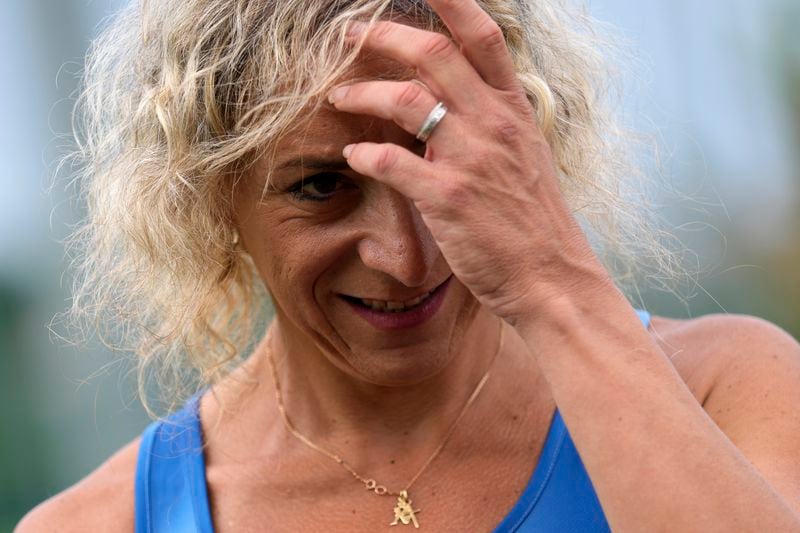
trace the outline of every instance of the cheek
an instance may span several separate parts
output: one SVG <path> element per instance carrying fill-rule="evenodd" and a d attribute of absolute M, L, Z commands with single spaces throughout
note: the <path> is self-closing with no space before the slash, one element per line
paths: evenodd
<path fill-rule="evenodd" d="M 327 292 L 328 280 L 333 279 L 333 273 L 341 263 L 342 257 L 347 254 L 348 245 L 346 236 L 332 225 L 328 227 L 310 223 L 302 219 L 295 219 L 287 222 L 263 223 L 258 229 L 249 231 L 248 248 L 261 277 L 267 287 L 283 309 L 294 314 L 316 302 L 315 293 L 319 295 Z"/>
<path fill-rule="evenodd" d="M 314 238 L 305 233 L 275 231 L 270 235 L 264 234 L 262 238 L 264 243 L 263 250 L 254 259 L 262 279 L 273 294 L 296 299 L 305 302 L 313 296 L 314 285 L 330 261 L 329 254 L 325 248 L 326 240 Z"/>
<path fill-rule="evenodd" d="M 333 312 L 331 291 L 342 271 L 352 245 L 347 236 L 348 232 L 336 228 L 315 226 L 301 230 L 297 226 L 290 228 L 278 224 L 268 235 L 264 233 L 262 242 L 267 243 L 271 237 L 272 246 L 267 251 L 265 246 L 259 259 L 254 259 L 260 275 L 271 294 L 277 311 L 282 319 L 291 323 L 302 336 L 312 338 L 315 344 L 330 353 L 339 354 L 347 352 L 347 345 L 330 319 Z"/>

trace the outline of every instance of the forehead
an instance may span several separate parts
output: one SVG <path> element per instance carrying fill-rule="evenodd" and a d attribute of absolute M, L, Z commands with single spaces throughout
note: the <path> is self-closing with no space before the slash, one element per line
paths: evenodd
<path fill-rule="evenodd" d="M 338 111 L 326 101 L 321 103 L 313 102 L 306 113 L 301 114 L 301 120 L 285 135 L 276 142 L 276 162 L 279 166 L 281 162 L 307 152 L 339 154 L 345 143 L 376 138 L 383 135 L 388 126 L 387 121 L 368 115 L 357 115 Z M 397 81 L 413 79 L 415 75 L 414 70 L 390 59 L 371 54 L 362 56 L 341 79 L 334 83 L 334 87 L 369 81 Z"/>

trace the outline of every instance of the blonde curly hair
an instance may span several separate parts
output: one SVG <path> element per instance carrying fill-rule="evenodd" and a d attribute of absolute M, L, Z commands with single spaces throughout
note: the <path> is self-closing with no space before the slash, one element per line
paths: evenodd
<path fill-rule="evenodd" d="M 77 323 L 98 330 L 106 345 L 138 354 L 141 393 L 150 378 L 156 378 L 169 410 L 198 388 L 218 381 L 246 356 L 269 314 L 269 297 L 247 254 L 237 246 L 232 214 L 232 192 L 238 176 L 258 158 L 268 157 L 279 139 L 302 124 L 354 62 L 359 50 L 344 44 L 347 21 L 401 20 L 419 27 L 447 33 L 438 17 L 423 0 L 145 0 L 131 4 L 112 19 L 90 50 L 76 114 L 81 195 L 87 204 L 87 218 L 70 239 L 77 269 L 70 315 Z M 679 270 L 679 263 L 646 209 L 627 152 L 628 143 L 607 103 L 612 76 L 607 59 L 614 49 L 597 33 L 587 13 L 561 0 L 485 0 L 479 2 L 503 30 L 522 82 L 553 150 L 564 195 L 597 252 L 622 289 L 634 293 L 639 279 L 670 280 Z"/>

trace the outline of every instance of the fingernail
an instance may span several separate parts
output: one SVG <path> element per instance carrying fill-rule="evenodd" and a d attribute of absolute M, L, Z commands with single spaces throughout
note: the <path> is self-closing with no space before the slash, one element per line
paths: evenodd
<path fill-rule="evenodd" d="M 349 158 L 355 146 L 355 144 L 350 144 L 346 146 L 345 146 L 342 153 L 343 153 L 344 158 L 347 159 Z"/>
<path fill-rule="evenodd" d="M 334 104 L 337 102 L 342 100 L 347 94 L 350 88 L 349 86 L 343 86 L 336 89 L 330 93 L 328 97 L 329 103 Z"/>
<path fill-rule="evenodd" d="M 364 31 L 366 27 L 366 23 L 355 21 L 351 21 L 348 25 L 346 32 L 346 36 L 351 38 L 355 38 L 361 35 Z"/>

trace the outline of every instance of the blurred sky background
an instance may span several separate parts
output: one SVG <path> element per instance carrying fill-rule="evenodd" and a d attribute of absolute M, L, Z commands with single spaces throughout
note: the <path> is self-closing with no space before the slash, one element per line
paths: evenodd
<path fill-rule="evenodd" d="M 639 58 L 623 71 L 624 111 L 639 131 L 660 140 L 660 170 L 684 193 L 697 199 L 691 203 L 668 200 L 663 212 L 706 270 L 688 306 L 669 295 L 645 294 L 648 309 L 669 316 L 695 316 L 715 312 L 747 313 L 764 317 L 800 338 L 800 31 L 800 2 L 793 0 L 659 0 L 589 0 L 590 12 L 616 27 Z M 57 136 L 68 133 L 72 98 L 85 51 L 101 20 L 123 3 L 119 0 L 7 0 L 0 16 L 0 100 L 5 116 L 0 133 L 0 389 L 0 531 L 8 531 L 28 508 L 80 479 L 116 449 L 140 433 L 148 421 L 138 406 L 129 365 L 95 345 L 75 349 L 53 338 L 46 327 L 56 313 L 65 309 L 69 301 L 69 276 L 61 243 L 80 213 L 61 185 L 48 194 L 54 161 L 63 143 Z"/>

